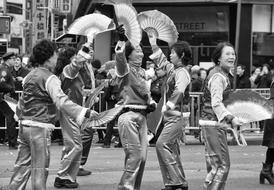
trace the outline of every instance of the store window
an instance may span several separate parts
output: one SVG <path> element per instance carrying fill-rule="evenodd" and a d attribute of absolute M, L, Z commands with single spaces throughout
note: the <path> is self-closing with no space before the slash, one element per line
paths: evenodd
<path fill-rule="evenodd" d="M 254 5 L 253 8 L 252 28 L 253 46 L 252 52 L 253 66 L 252 70 L 253 70 L 257 67 L 261 67 L 265 63 L 269 64 L 271 68 L 274 68 L 274 32 L 273 17 L 274 19 L 273 6 L 274 5 Z"/>

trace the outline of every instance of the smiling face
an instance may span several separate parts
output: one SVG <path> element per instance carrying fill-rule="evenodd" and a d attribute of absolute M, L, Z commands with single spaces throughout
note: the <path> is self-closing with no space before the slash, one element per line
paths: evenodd
<path fill-rule="evenodd" d="M 219 60 L 220 66 L 224 71 L 228 73 L 230 69 L 232 69 L 234 66 L 236 59 L 235 51 L 233 47 L 229 46 L 224 46 L 222 50 L 221 56 L 220 56 Z"/>
<path fill-rule="evenodd" d="M 129 56 L 129 60 L 131 60 L 137 62 L 142 62 L 142 60 L 144 56 L 142 49 L 140 46 L 136 46 L 134 50 L 133 48 L 133 50 Z"/>

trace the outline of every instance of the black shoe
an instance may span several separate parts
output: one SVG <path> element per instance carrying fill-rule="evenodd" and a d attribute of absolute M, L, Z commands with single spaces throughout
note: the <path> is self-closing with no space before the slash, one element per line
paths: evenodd
<path fill-rule="evenodd" d="M 104 145 L 101 147 L 106 148 L 110 148 L 110 145 Z"/>
<path fill-rule="evenodd" d="M 83 168 L 79 168 L 79 170 L 77 174 L 77 176 L 84 176 L 91 175 L 92 172 L 84 169 Z"/>
<path fill-rule="evenodd" d="M 77 182 L 73 182 L 68 179 L 62 179 L 58 177 L 55 178 L 54 187 L 59 188 L 65 188 L 69 189 L 74 188 L 78 188 L 79 184 Z"/>
<path fill-rule="evenodd" d="M 117 144 L 113 146 L 116 148 L 121 148 L 122 146 L 122 144 Z"/>
<path fill-rule="evenodd" d="M 104 139 L 99 139 L 96 143 L 101 144 L 99 143 L 104 143 Z"/>
<path fill-rule="evenodd" d="M 184 185 L 177 185 L 173 186 L 167 186 L 164 188 L 160 190 L 188 190 L 188 186 Z"/>

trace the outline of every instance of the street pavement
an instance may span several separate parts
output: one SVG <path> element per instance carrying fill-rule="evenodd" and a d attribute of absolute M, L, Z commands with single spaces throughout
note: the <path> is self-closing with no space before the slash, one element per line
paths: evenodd
<path fill-rule="evenodd" d="M 248 145 L 247 147 L 229 146 L 231 159 L 231 168 L 226 188 L 226 190 L 273 190 L 274 186 L 269 184 L 261 185 L 259 183 L 259 173 L 261 169 L 262 163 L 264 161 L 266 148 L 259 145 L 261 140 L 262 135 L 255 135 L 247 137 Z M 90 152 L 90 156 L 85 168 L 92 171 L 92 175 L 83 177 L 78 177 L 77 180 L 80 185 L 78 189 L 83 190 L 114 190 L 116 189 L 121 176 L 124 162 L 124 153 L 122 148 L 101 148 L 101 144 L 97 144 L 95 143 Z M 187 136 L 187 145 L 183 144 L 181 146 L 181 155 L 190 190 L 202 190 L 203 181 L 206 174 L 204 154 L 204 146 L 197 140 L 190 136 Z M 155 150 L 155 147 L 149 147 L 148 152 L 148 157 L 142 183 L 142 190 L 160 190 L 163 186 L 162 179 Z M 7 146 L 2 145 L 0 148 L 0 190 L 5 190 L 12 174 L 13 165 L 17 155 L 17 150 L 9 150 Z M 54 180 L 59 167 L 62 147 L 54 143 L 51 147 L 51 155 L 50 172 L 47 183 L 47 189 L 50 190 L 56 189 L 53 186 Z M 27 188 L 30 189 L 30 179 Z"/>

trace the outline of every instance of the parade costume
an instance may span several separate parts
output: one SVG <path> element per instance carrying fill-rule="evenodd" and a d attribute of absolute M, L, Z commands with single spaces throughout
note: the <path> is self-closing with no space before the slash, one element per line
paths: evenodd
<path fill-rule="evenodd" d="M 127 108 L 124 109 L 118 119 L 118 128 L 121 141 L 125 154 L 125 160 L 124 171 L 117 189 L 121 190 L 140 190 L 141 183 L 147 156 L 147 145 L 148 147 L 147 133 L 146 112 L 147 106 L 151 100 L 149 88 L 146 81 L 145 70 L 141 66 L 141 60 L 129 60 L 127 64 L 124 51 L 116 51 L 116 73 L 117 77 L 118 85 L 120 89 L 120 95 L 122 99 L 122 102 Z M 118 46 L 121 41 L 119 41 L 116 47 Z M 121 45 L 125 47 L 125 44 Z"/>
<path fill-rule="evenodd" d="M 61 89 L 61 82 L 56 76 L 45 67 L 38 67 L 29 73 L 25 78 L 23 82 L 23 93 L 18 107 L 21 111 L 20 118 L 19 143 L 19 148 L 17 160 L 15 161 L 14 173 L 11 178 L 10 185 L 10 189 L 15 190 L 24 190 L 31 174 L 32 178 L 32 190 L 45 190 L 49 167 L 50 155 L 49 147 L 51 142 L 50 136 L 55 124 L 56 112 L 56 108 L 75 119 L 78 125 L 80 125 L 88 114 L 88 109 L 82 107 L 74 103 L 65 95 Z"/>
<path fill-rule="evenodd" d="M 185 175 L 181 161 L 180 154 L 179 140 L 183 134 L 183 130 L 186 125 L 183 118 L 182 108 L 184 95 L 188 92 L 188 87 L 191 79 L 189 74 L 182 64 L 178 67 L 168 62 L 166 57 L 162 51 L 159 47 L 153 47 L 153 53 L 150 57 L 156 64 L 157 69 L 161 69 L 165 71 L 167 75 L 167 80 L 164 92 L 164 96 L 167 98 L 165 104 L 171 108 L 165 112 L 163 117 L 164 127 L 156 143 L 156 150 L 165 188 L 171 190 L 179 188 L 184 189 L 188 189 L 188 184 L 186 180 Z"/>
<path fill-rule="evenodd" d="M 61 166 L 57 174 L 59 176 L 55 180 L 54 186 L 61 188 L 61 187 L 74 188 L 78 187 L 78 183 L 76 183 L 76 178 L 79 168 L 81 160 L 82 151 L 83 147 L 82 148 L 81 131 L 80 126 L 73 120 L 74 119 L 65 113 L 60 112 L 60 117 L 59 121 L 62 128 L 62 132 L 64 141 L 64 146 L 62 152 L 61 162 Z M 82 105 L 83 99 L 82 90 L 84 82 L 79 74 L 79 71 L 82 67 L 83 63 L 78 63 L 77 58 L 73 58 L 71 63 L 65 66 L 61 75 L 60 76 L 62 83 L 62 89 L 68 96 L 70 100 L 79 105 Z M 63 180 L 69 180 L 67 185 Z M 69 183 L 70 180 L 73 183 Z"/>
<path fill-rule="evenodd" d="M 204 138 L 205 144 L 205 152 L 207 171 L 208 173 L 205 180 L 204 189 L 211 190 L 223 190 L 227 179 L 230 167 L 230 163 L 229 152 L 227 142 L 227 135 L 226 128 L 221 125 L 209 126 L 206 125 L 202 126 L 202 133 Z M 226 109 L 222 101 L 226 99 L 231 88 L 228 76 L 219 66 L 215 66 L 210 72 L 205 82 L 204 91 L 203 104 L 201 117 L 203 120 L 220 121 L 218 122 L 224 121 L 227 116 L 231 114 Z"/>

